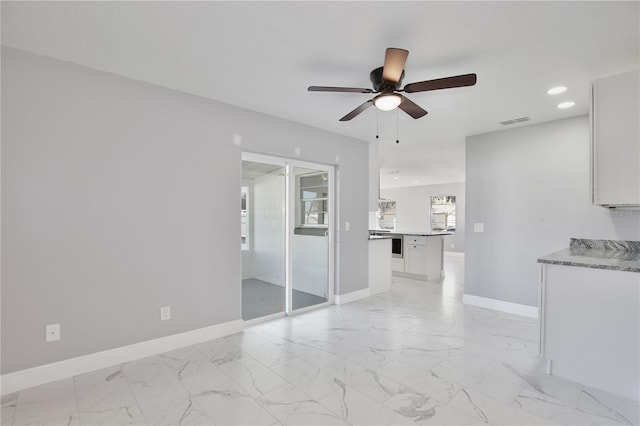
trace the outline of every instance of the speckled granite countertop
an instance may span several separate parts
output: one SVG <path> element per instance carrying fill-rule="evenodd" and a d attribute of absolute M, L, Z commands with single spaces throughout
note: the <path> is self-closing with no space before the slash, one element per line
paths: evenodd
<path fill-rule="evenodd" d="M 538 259 L 538 263 L 583 267 L 599 269 L 615 270 L 640 273 L 640 241 L 598 240 L 571 238 L 569 248 L 558 251 L 542 257 Z"/>

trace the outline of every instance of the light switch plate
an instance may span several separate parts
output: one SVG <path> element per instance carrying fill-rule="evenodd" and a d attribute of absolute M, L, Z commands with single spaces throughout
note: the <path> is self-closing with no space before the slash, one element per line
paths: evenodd
<path fill-rule="evenodd" d="M 170 306 L 165 306 L 160 308 L 160 317 L 161 321 L 171 320 L 171 315 Z"/>
<path fill-rule="evenodd" d="M 345 224 L 345 231 L 350 231 L 350 222 L 346 221 Z"/>
<path fill-rule="evenodd" d="M 474 232 L 480 233 L 484 232 L 484 223 L 474 223 Z"/>

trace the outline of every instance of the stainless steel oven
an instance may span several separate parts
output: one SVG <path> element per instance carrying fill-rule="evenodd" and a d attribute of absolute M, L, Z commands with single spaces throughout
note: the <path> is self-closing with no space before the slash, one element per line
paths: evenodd
<path fill-rule="evenodd" d="M 404 236 L 395 234 L 393 235 L 392 236 L 392 257 L 395 258 L 403 258 L 403 237 Z"/>

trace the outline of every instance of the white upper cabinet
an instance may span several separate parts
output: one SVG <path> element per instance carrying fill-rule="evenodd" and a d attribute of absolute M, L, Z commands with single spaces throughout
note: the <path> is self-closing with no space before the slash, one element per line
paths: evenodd
<path fill-rule="evenodd" d="M 591 121 L 592 125 L 592 170 L 593 204 L 609 207 L 624 206 L 640 206 L 640 69 L 596 80 L 592 87 Z"/>

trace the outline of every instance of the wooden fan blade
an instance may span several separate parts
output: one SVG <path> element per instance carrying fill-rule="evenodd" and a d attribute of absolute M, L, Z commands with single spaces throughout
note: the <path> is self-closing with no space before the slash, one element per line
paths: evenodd
<path fill-rule="evenodd" d="M 416 119 L 422 117 L 428 113 L 427 111 L 404 96 L 400 95 L 402 99 L 402 101 L 398 107 L 398 108 L 402 110 L 413 118 Z"/>
<path fill-rule="evenodd" d="M 467 74 L 430 80 L 408 84 L 403 88 L 404 92 L 410 93 L 427 91 L 460 87 L 471 86 L 476 84 L 477 76 L 473 73 L 471 74 Z"/>
<path fill-rule="evenodd" d="M 407 50 L 395 48 L 386 48 L 385 60 L 383 70 L 383 80 L 398 83 L 400 80 L 409 53 Z"/>
<path fill-rule="evenodd" d="M 309 86 L 307 91 L 314 92 L 334 92 L 357 93 L 374 93 L 373 89 L 363 88 L 340 87 L 320 86 Z"/>
<path fill-rule="evenodd" d="M 368 100 L 347 114 L 338 121 L 348 121 L 355 117 L 371 106 L 373 105 L 373 100 Z"/>

